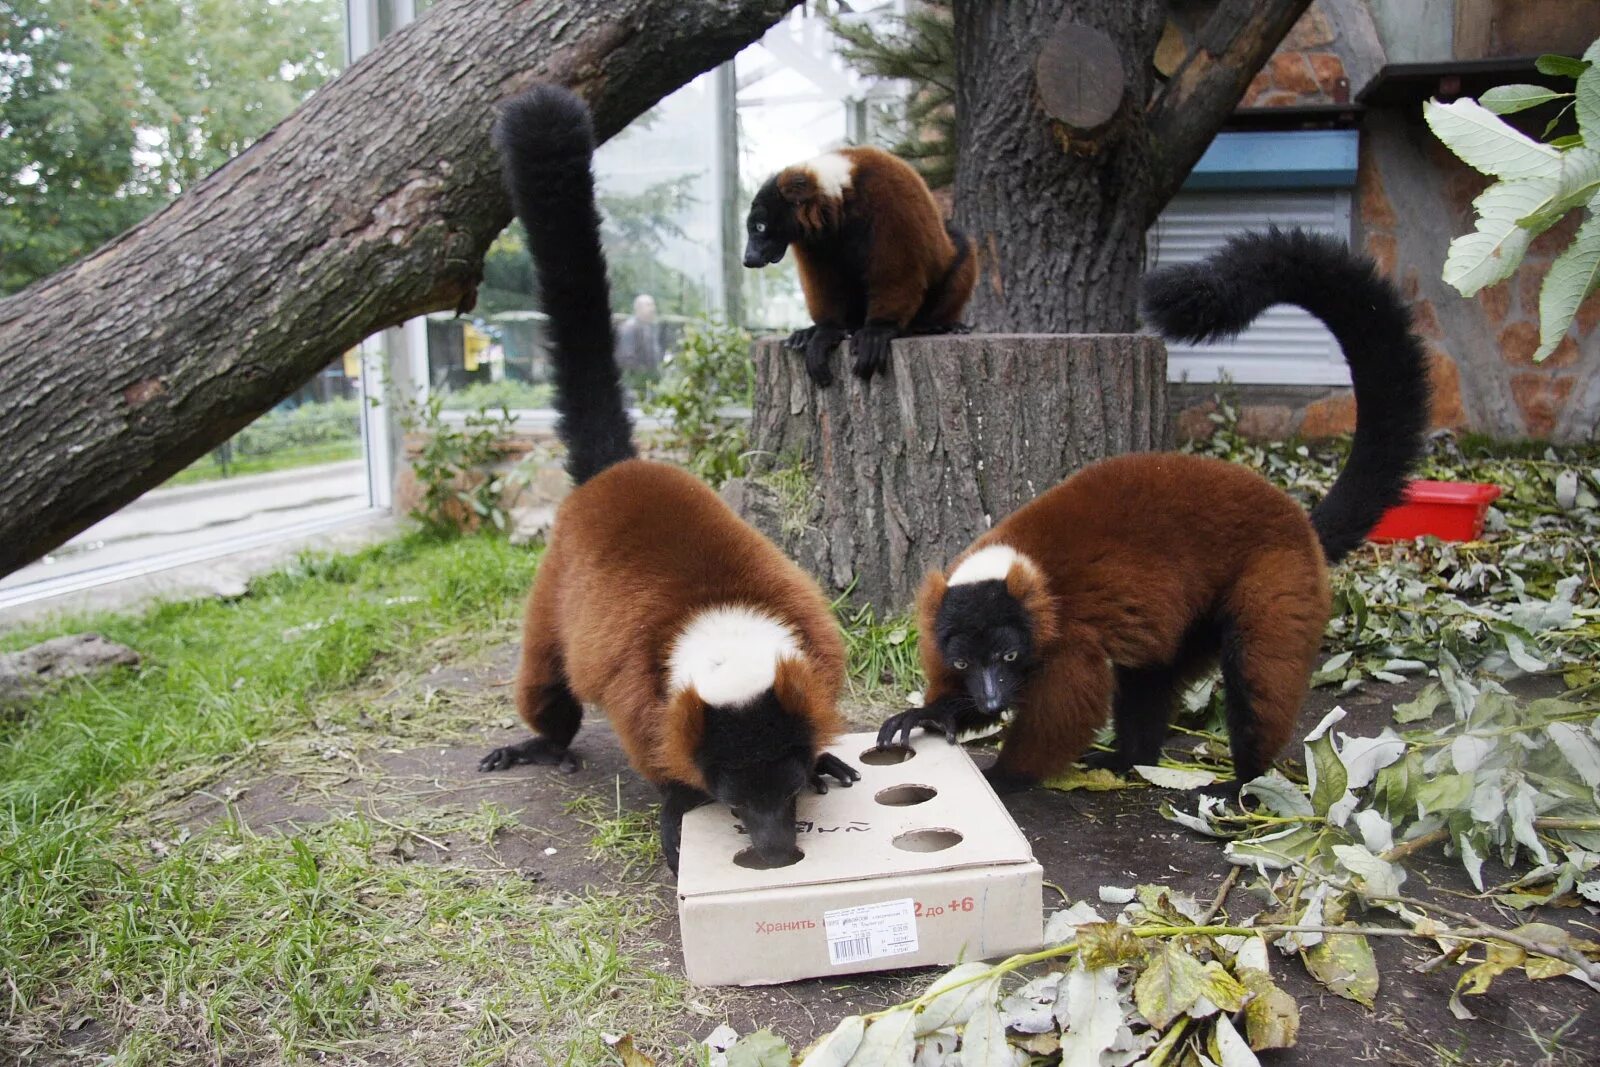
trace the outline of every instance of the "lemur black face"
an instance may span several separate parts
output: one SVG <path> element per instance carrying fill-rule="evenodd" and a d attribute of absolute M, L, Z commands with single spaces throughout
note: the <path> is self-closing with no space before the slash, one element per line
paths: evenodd
<path fill-rule="evenodd" d="M 1033 654 L 1032 623 L 1025 609 L 1007 590 L 1004 580 L 990 580 L 948 587 L 936 617 L 936 641 L 946 663 L 961 676 L 969 694 L 979 710 L 992 716 L 1014 705 L 1036 663 Z"/>
<path fill-rule="evenodd" d="M 775 176 L 762 186 L 753 200 L 747 219 L 747 244 L 743 258 L 743 265 L 748 268 L 757 268 L 778 263 L 782 259 L 791 240 L 790 230 L 792 210 L 779 194 Z"/>
<path fill-rule="evenodd" d="M 746 708 L 707 708 L 706 727 L 699 752 L 701 768 L 713 798 L 729 807 L 742 822 L 759 856 L 772 865 L 785 865 L 798 859 L 795 822 L 797 796 L 809 784 L 814 758 L 808 727 L 802 719 L 785 711 L 770 691 Z"/>

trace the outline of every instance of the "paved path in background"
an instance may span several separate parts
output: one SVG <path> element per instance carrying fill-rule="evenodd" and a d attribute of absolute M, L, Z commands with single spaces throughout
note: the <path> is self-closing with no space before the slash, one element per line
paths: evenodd
<path fill-rule="evenodd" d="M 154 490 L 71 540 L 48 556 L 0 580 L 0 590 L 107 566 L 262 534 L 273 529 L 365 510 L 369 496 L 364 461 L 355 460 Z"/>

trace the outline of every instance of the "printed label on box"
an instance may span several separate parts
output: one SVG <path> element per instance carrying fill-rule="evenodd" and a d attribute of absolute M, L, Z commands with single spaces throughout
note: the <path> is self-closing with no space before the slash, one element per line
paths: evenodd
<path fill-rule="evenodd" d="M 919 948 L 913 899 L 908 898 L 823 912 L 831 966 L 917 952 Z"/>

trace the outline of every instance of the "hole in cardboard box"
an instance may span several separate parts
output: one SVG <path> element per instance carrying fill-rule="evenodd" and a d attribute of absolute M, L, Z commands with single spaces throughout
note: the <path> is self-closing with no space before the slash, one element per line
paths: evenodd
<path fill-rule="evenodd" d="M 861 753 L 860 758 L 862 763 L 873 766 L 885 766 L 903 763 L 913 758 L 916 753 L 911 747 L 900 745 L 887 745 L 870 748 Z"/>
<path fill-rule="evenodd" d="M 738 852 L 734 858 L 734 863 L 743 868 L 755 870 L 766 870 L 787 867 L 799 862 L 804 856 L 803 851 L 796 849 L 791 858 L 783 862 L 773 862 L 763 858 L 754 847 L 748 847 Z"/>
<path fill-rule="evenodd" d="M 918 784 L 903 784 L 881 790 L 874 796 L 877 803 L 889 806 L 912 806 L 926 802 L 937 795 L 937 790 L 932 787 Z"/>
<path fill-rule="evenodd" d="M 958 844 L 964 839 L 959 832 L 946 828 L 929 828 L 909 831 L 896 836 L 892 841 L 895 847 L 904 851 L 923 853 L 942 851 Z"/>

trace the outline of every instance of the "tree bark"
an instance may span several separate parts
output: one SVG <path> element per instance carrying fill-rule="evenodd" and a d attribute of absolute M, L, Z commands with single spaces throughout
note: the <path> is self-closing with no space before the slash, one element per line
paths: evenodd
<path fill-rule="evenodd" d="M 1164 87 L 1156 75 L 1154 59 L 1170 7 L 1162 0 L 955 0 L 958 152 L 955 191 L 955 222 L 975 241 L 982 271 L 967 321 L 989 331 L 1120 332 L 1135 329 L 1146 232 L 1240 99 L 1249 81 L 1306 7 L 1310 0 L 1222 0 L 1190 40 L 1188 52 Z M 1059 73 L 1103 67 L 1101 50 L 1093 42 L 1108 36 L 1122 63 L 1122 105 L 1104 122 L 1096 85 L 1066 86 L 1093 107 L 1063 110 Z M 1096 116 L 1087 130 L 1050 117 L 1046 106 L 1071 122 L 1074 113 Z"/>
<path fill-rule="evenodd" d="M 926 569 L 944 564 L 993 523 L 1087 463 L 1115 454 L 1166 447 L 1165 345 L 1146 335 L 1063 336 L 975 335 L 897 339 L 887 375 L 866 382 L 847 374 L 826 391 L 813 387 L 799 358 L 772 339 L 757 342 L 751 475 L 730 488 L 733 504 L 835 594 L 850 588 L 853 601 L 872 605 L 882 614 L 906 610 Z"/>
<path fill-rule="evenodd" d="M 488 136 L 495 103 L 541 80 L 567 84 L 590 100 L 600 137 L 613 135 L 663 96 L 758 38 L 795 0 L 444 0 L 324 88 L 248 150 L 153 216 L 85 259 L 0 303 L 0 518 L 0 575 L 12 572 L 166 479 L 257 417 L 362 338 L 424 312 L 472 306 L 487 245 L 512 217 Z"/>

